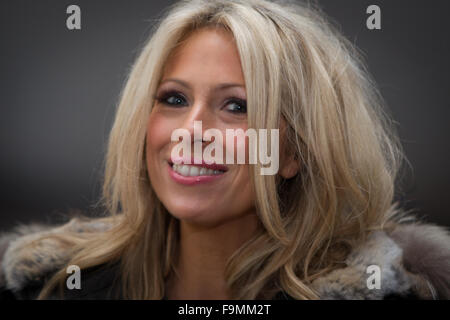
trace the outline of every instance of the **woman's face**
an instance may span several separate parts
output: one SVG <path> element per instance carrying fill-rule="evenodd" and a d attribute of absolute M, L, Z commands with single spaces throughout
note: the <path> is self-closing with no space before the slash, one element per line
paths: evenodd
<path fill-rule="evenodd" d="M 160 200 L 172 215 L 182 220 L 204 225 L 214 225 L 249 214 L 255 214 L 253 193 L 249 176 L 249 164 L 225 164 L 214 172 L 202 164 L 173 166 L 172 150 L 179 143 L 171 141 L 172 132 L 177 129 L 187 129 L 191 136 L 192 156 L 194 151 L 194 121 L 202 121 L 202 131 L 212 128 L 218 129 L 224 138 L 222 146 L 224 157 L 226 153 L 225 146 L 225 129 L 240 129 L 247 130 L 246 95 L 244 78 L 237 49 L 230 34 L 223 30 L 211 29 L 202 29 L 193 33 L 175 50 L 166 63 L 160 84 L 157 89 L 155 102 L 148 121 L 146 141 L 146 158 L 149 176 L 152 186 Z M 203 150 L 209 142 L 203 142 Z"/>

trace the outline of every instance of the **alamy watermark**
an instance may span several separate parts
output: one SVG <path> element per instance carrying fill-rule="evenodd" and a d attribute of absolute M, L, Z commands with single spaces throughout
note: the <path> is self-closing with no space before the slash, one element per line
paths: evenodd
<path fill-rule="evenodd" d="M 370 30 L 380 30 L 381 28 L 381 10 L 379 6 L 377 5 L 371 5 L 367 7 L 366 12 L 366 13 L 371 15 L 366 19 L 366 27 Z"/>
<path fill-rule="evenodd" d="M 66 21 L 66 25 L 67 29 L 72 30 L 80 30 L 81 28 L 81 10 L 79 6 L 77 5 L 69 5 L 66 10 L 66 14 L 71 14 L 67 17 Z"/>
<path fill-rule="evenodd" d="M 242 129 L 226 129 L 224 138 L 221 130 L 213 128 L 205 130 L 202 136 L 202 121 L 194 121 L 194 153 L 192 157 L 191 150 L 192 145 L 191 134 L 187 129 L 180 128 L 173 131 L 171 137 L 171 142 L 180 142 L 172 149 L 171 156 L 172 161 L 176 164 L 201 164 L 204 162 L 208 164 L 245 164 L 247 155 L 248 157 L 248 164 L 257 164 L 258 162 L 262 165 L 260 175 L 273 175 L 277 173 L 279 168 L 279 129 L 270 129 L 270 143 L 268 143 L 268 135 L 269 131 L 266 129 L 257 129 L 250 128 L 245 131 Z M 203 148 L 203 142 L 210 141 L 210 143 Z M 248 138 L 248 148 L 245 145 Z M 225 154 L 223 149 L 224 145 L 225 140 Z M 248 149 L 248 155 L 246 153 L 246 149 Z M 237 152 L 235 156 L 235 148 Z"/>
<path fill-rule="evenodd" d="M 77 289 L 81 289 L 81 271 L 79 266 L 77 265 L 69 265 L 66 270 L 66 274 L 72 274 L 67 278 L 66 283 L 66 287 L 70 290 Z"/>
<path fill-rule="evenodd" d="M 366 273 L 371 275 L 367 278 L 366 282 L 367 288 L 371 290 L 374 289 L 381 289 L 381 268 L 377 265 L 369 265 L 366 270 Z"/>

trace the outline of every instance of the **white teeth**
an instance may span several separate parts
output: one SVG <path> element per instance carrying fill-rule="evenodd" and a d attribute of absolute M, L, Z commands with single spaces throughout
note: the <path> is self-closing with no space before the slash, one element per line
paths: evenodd
<path fill-rule="evenodd" d="M 179 165 L 179 173 L 184 176 L 189 176 L 189 172 L 190 170 L 188 166 L 181 165 L 180 167 Z"/>
<path fill-rule="evenodd" d="M 189 176 L 198 176 L 199 174 L 200 169 L 199 168 L 195 166 L 191 166 L 190 169 Z"/>
<path fill-rule="evenodd" d="M 219 170 L 215 170 L 209 169 L 202 167 L 189 165 L 177 164 L 173 164 L 173 170 L 181 175 L 186 176 L 199 176 L 218 175 L 223 173 L 223 172 Z"/>

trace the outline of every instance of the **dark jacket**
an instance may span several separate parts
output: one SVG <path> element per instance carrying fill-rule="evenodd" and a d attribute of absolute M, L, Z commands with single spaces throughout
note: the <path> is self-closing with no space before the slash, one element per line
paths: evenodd
<path fill-rule="evenodd" d="M 411 223 L 407 224 L 399 224 L 392 232 L 378 231 L 372 233 L 366 242 L 357 247 L 346 259 L 346 267 L 335 270 L 313 281 L 311 287 L 318 292 L 321 299 L 450 299 L 450 234 L 445 228 L 429 224 Z M 65 265 L 69 258 L 67 252 L 58 242 L 49 240 L 43 241 L 31 248 L 25 245 L 42 234 L 63 232 L 69 227 L 57 228 L 40 225 L 30 225 L 20 227 L 14 231 L 0 236 L 0 299 L 36 299 L 43 285 L 54 272 Z M 64 299 L 114 299 L 121 298 L 121 287 L 119 265 L 115 264 L 107 264 L 81 271 L 81 289 L 64 289 Z M 85 222 L 75 221 L 69 226 L 71 231 L 83 232 L 88 229 L 101 231 L 109 227 L 95 222 Z M 380 271 L 379 286 L 369 286 L 377 283 L 372 281 L 376 270 Z M 275 299 L 290 299 L 288 295 L 281 293 Z M 50 298 L 59 299 L 56 291 Z"/>

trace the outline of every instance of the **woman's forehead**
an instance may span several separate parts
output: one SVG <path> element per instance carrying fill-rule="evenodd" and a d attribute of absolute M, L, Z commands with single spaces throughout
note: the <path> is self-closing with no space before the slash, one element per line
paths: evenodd
<path fill-rule="evenodd" d="M 195 31 L 187 36 L 180 46 L 176 48 L 166 61 L 164 69 L 164 78 L 176 76 L 182 77 L 183 75 L 190 76 L 195 75 L 203 79 L 217 80 L 217 82 L 229 82 L 244 83 L 244 79 L 238 50 L 231 35 L 227 31 L 218 29 L 212 29 L 208 28 Z"/>

